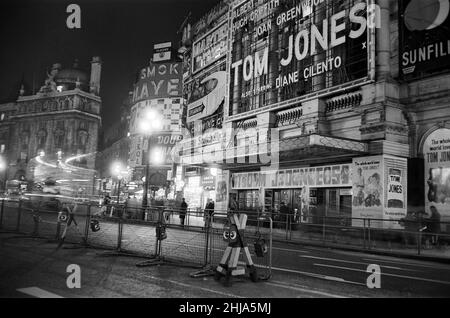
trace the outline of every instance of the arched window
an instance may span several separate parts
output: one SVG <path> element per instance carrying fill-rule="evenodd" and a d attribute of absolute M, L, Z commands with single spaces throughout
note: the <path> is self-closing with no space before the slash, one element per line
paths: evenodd
<path fill-rule="evenodd" d="M 21 148 L 22 150 L 27 149 L 28 149 L 29 141 L 29 132 L 27 131 L 22 131 L 20 135 L 20 140 Z"/>
<path fill-rule="evenodd" d="M 64 144 L 64 131 L 61 129 L 57 129 L 54 133 L 54 142 L 55 148 L 57 148 L 62 149 Z"/>
<path fill-rule="evenodd" d="M 77 136 L 77 147 L 82 153 L 86 153 L 87 145 L 88 145 L 89 135 L 87 131 L 83 130 L 79 130 Z"/>

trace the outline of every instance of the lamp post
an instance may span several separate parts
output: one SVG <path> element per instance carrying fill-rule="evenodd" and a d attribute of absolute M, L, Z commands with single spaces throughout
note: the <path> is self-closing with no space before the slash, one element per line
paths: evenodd
<path fill-rule="evenodd" d="M 120 195 L 120 187 L 122 176 L 120 175 L 117 176 L 118 180 L 117 195 L 117 202 L 119 205 Z"/>
<path fill-rule="evenodd" d="M 148 205 L 148 198 L 149 174 L 149 159 L 148 152 L 146 151 L 144 152 L 145 164 L 145 173 L 144 190 L 143 197 L 142 206 L 145 207 Z"/>
<path fill-rule="evenodd" d="M 2 156 L 0 156 L 0 171 L 4 171 L 3 178 L 3 192 L 6 192 L 7 173 L 7 164 L 6 159 Z"/>
<path fill-rule="evenodd" d="M 161 130 L 163 127 L 163 119 L 164 119 L 158 110 L 154 108 L 148 108 L 144 112 L 142 117 L 138 123 L 138 128 L 140 132 L 148 138 L 152 132 Z M 144 150 L 145 170 L 144 192 L 143 194 L 142 207 L 147 207 L 148 203 L 149 174 L 150 164 L 149 147 Z"/>
<path fill-rule="evenodd" d="M 120 184 L 122 177 L 121 172 L 122 174 L 122 165 L 120 162 L 117 162 L 113 163 L 111 170 L 112 175 L 116 176 L 118 180 L 117 193 L 117 202 L 119 205 L 120 193 Z"/>

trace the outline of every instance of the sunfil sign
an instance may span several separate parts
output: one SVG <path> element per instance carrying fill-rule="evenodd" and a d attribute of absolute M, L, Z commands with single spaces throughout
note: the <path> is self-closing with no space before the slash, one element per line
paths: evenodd
<path fill-rule="evenodd" d="M 142 69 L 139 74 L 139 80 L 134 86 L 132 100 L 133 104 L 143 100 L 153 99 L 179 97 L 182 96 L 182 63 L 150 63 L 149 66 Z"/>
<path fill-rule="evenodd" d="M 255 104 L 262 93 L 271 96 L 282 96 L 285 101 L 295 97 L 342 84 L 355 80 L 369 79 L 369 54 L 371 53 L 368 29 L 379 25 L 376 7 L 369 6 L 366 1 L 345 1 L 337 7 L 324 1 L 290 0 L 268 1 L 258 6 L 256 1 L 249 0 L 234 8 L 231 21 L 231 35 L 230 102 L 238 105 L 248 103 L 248 99 L 255 98 L 250 104 Z M 273 103 L 273 99 L 265 98 L 263 103 Z"/>
<path fill-rule="evenodd" d="M 401 0 L 399 5 L 400 55 L 400 76 L 406 79 L 419 77 L 423 75 L 441 71 L 450 68 L 450 0 Z"/>

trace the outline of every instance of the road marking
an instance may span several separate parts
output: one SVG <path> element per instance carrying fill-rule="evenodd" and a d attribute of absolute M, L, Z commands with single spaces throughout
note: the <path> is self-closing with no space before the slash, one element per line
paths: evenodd
<path fill-rule="evenodd" d="M 37 287 L 29 287 L 27 288 L 17 289 L 17 291 L 34 297 L 41 298 L 63 298 L 63 297 L 50 292 L 49 292 Z"/>
<path fill-rule="evenodd" d="M 449 267 L 441 266 L 437 264 L 436 265 L 436 266 L 417 263 L 408 262 L 404 262 L 400 260 L 396 261 L 390 260 L 386 260 L 378 258 L 375 256 L 372 257 L 374 258 L 365 258 L 362 260 L 367 260 L 371 262 L 375 261 L 389 263 L 406 265 L 411 266 L 422 267 L 436 269 L 449 270 Z"/>
<path fill-rule="evenodd" d="M 414 280 L 424 281 L 436 283 L 441 284 L 450 285 L 450 282 L 446 281 L 435 280 L 431 279 L 415 277 L 401 275 L 386 273 L 381 273 L 381 275 L 394 277 L 403 278 Z M 334 268 L 348 270 L 353 271 L 362 272 L 366 273 L 366 270 L 363 270 L 352 268 L 338 266 L 323 264 L 319 264 L 315 263 L 314 265 L 317 266 Z"/>
<path fill-rule="evenodd" d="M 273 250 L 279 250 L 291 252 L 307 253 L 311 253 L 309 251 L 301 250 L 292 249 L 280 248 L 276 247 L 272 247 Z"/>
<path fill-rule="evenodd" d="M 365 262 L 361 262 L 344 260 L 331 258 L 318 257 L 314 256 L 303 255 L 299 255 L 299 257 L 306 258 L 316 259 L 333 261 L 346 263 L 357 264 L 369 265 L 369 263 Z M 411 271 L 418 271 L 416 270 L 408 269 L 398 268 L 400 267 L 387 266 L 383 265 L 382 267 L 396 270 Z"/>
<path fill-rule="evenodd" d="M 312 277 L 322 279 L 333 281 L 337 281 L 342 282 L 358 285 L 366 286 L 367 285 L 357 282 L 349 281 L 342 278 L 336 277 L 327 276 L 319 274 L 301 271 L 289 269 L 274 267 L 272 267 L 272 270 L 275 270 L 285 272 L 294 273 Z"/>
<path fill-rule="evenodd" d="M 281 282 L 278 282 L 274 281 L 272 282 L 266 282 L 267 285 L 279 287 L 297 291 L 304 292 L 309 294 L 313 294 L 323 296 L 335 298 L 346 298 L 346 297 L 339 295 L 324 292 L 309 290 L 311 289 L 306 289 L 296 286 L 287 285 Z"/>
<path fill-rule="evenodd" d="M 163 282 L 167 282 L 184 287 L 193 288 L 194 288 L 211 293 L 214 293 L 229 297 L 237 298 L 241 298 L 243 297 L 239 296 L 232 294 L 219 291 L 207 288 L 201 287 L 195 285 L 182 283 L 180 282 L 167 279 L 161 279 L 157 277 L 149 275 L 144 275 L 147 277 L 151 279 Z"/>
<path fill-rule="evenodd" d="M 330 276 L 325 276 L 326 279 L 331 280 L 338 282 L 344 282 L 346 281 L 342 278 Z"/>

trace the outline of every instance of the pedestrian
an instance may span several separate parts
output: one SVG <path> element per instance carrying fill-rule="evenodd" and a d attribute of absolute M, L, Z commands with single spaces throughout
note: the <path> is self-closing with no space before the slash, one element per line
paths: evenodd
<path fill-rule="evenodd" d="M 127 207 L 128 218 L 133 219 L 137 219 L 139 214 L 139 203 L 135 195 L 131 196 L 131 194 L 128 198 L 126 205 Z"/>
<path fill-rule="evenodd" d="M 439 212 L 438 211 L 435 206 L 431 206 L 430 209 L 431 215 L 429 219 L 429 228 L 431 235 L 431 242 L 433 245 L 437 245 L 440 232 L 440 227 L 441 217 Z"/>
<path fill-rule="evenodd" d="M 419 213 L 421 212 L 408 212 L 406 216 L 403 218 L 399 220 L 399 224 L 404 227 L 403 236 L 404 242 L 407 247 L 410 244 L 414 245 L 417 244 L 416 237 L 417 233 L 420 229 L 421 228 L 419 218 Z"/>
<path fill-rule="evenodd" d="M 290 211 L 288 207 L 289 206 L 286 206 L 285 202 L 281 202 L 280 208 L 279 213 L 280 211 L 280 223 L 279 225 L 280 227 L 284 225 L 286 225 L 282 223 L 286 223 L 289 216 Z"/>
<path fill-rule="evenodd" d="M 214 201 L 212 199 L 208 198 L 207 203 L 205 209 L 205 221 L 210 222 L 211 222 L 212 215 L 214 211 Z"/>
<path fill-rule="evenodd" d="M 230 196 L 230 202 L 229 207 L 230 211 L 234 213 L 238 211 L 238 205 L 234 197 L 232 196 Z"/>
<path fill-rule="evenodd" d="M 110 203 L 111 205 L 111 198 L 108 194 L 104 196 L 103 203 L 101 210 L 101 215 L 104 216 L 105 216 L 110 212 L 111 208 Z"/>
<path fill-rule="evenodd" d="M 188 206 L 185 200 L 185 198 L 182 198 L 182 201 L 180 207 L 180 214 L 179 214 L 181 225 L 184 226 L 185 222 L 186 213 L 187 213 Z"/>

